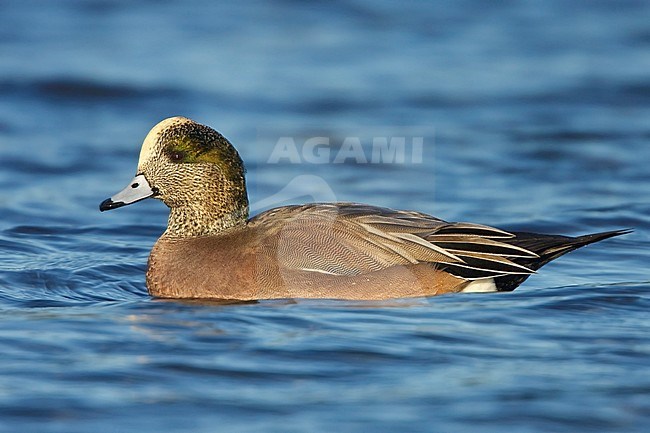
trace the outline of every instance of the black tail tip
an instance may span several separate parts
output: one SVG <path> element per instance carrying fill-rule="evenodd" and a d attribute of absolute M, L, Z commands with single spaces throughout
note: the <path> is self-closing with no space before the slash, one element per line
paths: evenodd
<path fill-rule="evenodd" d="M 623 229 L 611 231 L 596 233 L 587 235 L 579 236 L 575 238 L 581 245 L 585 245 L 603 240 L 614 237 L 629 234 L 635 230 L 627 228 L 628 229 Z"/>

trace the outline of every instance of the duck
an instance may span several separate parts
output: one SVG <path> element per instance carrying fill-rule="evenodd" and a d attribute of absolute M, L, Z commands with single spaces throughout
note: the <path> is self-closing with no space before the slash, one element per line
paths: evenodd
<path fill-rule="evenodd" d="M 250 218 L 244 164 L 236 148 L 215 129 L 181 116 L 166 118 L 153 127 L 143 140 L 135 177 L 126 188 L 100 203 L 100 211 L 112 210 L 150 198 L 159 199 L 170 208 L 167 228 L 153 246 L 147 262 L 146 283 L 149 294 L 155 298 L 252 301 L 274 299 L 315 299 L 382 300 L 398 298 L 423 297 L 465 292 L 511 292 L 548 262 L 585 245 L 631 232 L 624 229 L 574 237 L 510 231 L 470 222 L 449 222 L 418 211 L 401 210 L 350 202 L 312 203 L 276 207 Z"/>

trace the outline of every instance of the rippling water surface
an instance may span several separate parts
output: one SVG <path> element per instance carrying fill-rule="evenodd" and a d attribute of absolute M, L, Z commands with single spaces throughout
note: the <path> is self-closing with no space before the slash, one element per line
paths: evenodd
<path fill-rule="evenodd" d="M 476 1 L 434 3 L 362 1 L 308 3 L 285 1 L 235 3 L 126 1 L 4 1 L 0 8 L 0 432 L 147 432 L 482 431 L 555 432 L 645 432 L 650 422 L 649 258 L 650 196 L 650 8 L 646 2 L 516 2 L 499 5 Z M 513 293 L 464 295 L 380 302 L 280 301 L 238 304 L 152 300 L 145 291 L 144 274 L 148 252 L 166 224 L 167 209 L 153 200 L 105 214 L 98 213 L 99 202 L 122 188 L 133 176 L 142 137 L 160 119 L 179 113 L 215 127 L 232 140 L 247 163 L 250 199 L 257 210 L 284 203 L 318 200 L 346 200 L 424 211 L 446 219 L 480 222 L 509 229 L 576 234 L 632 227 L 635 233 L 580 250 L 549 265 Z M 354 160 L 334 161 L 346 137 L 360 140 L 369 159 L 375 137 L 405 137 L 408 150 L 416 137 L 423 137 L 421 160 L 406 152 L 404 163 L 364 164 Z M 310 137 L 329 137 L 331 156 L 321 165 L 305 160 L 302 143 Z M 300 160 L 274 159 L 273 152 L 282 137 L 293 139 Z"/>

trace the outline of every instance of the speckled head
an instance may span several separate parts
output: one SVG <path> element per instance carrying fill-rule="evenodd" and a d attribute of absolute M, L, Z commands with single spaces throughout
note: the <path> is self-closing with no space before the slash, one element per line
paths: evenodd
<path fill-rule="evenodd" d="M 246 221 L 248 214 L 248 202 L 244 174 L 244 165 L 238 153 L 228 140 L 215 130 L 185 117 L 172 117 L 159 122 L 147 135 L 143 142 L 138 163 L 138 172 L 130 186 L 102 204 L 101 209 L 106 210 L 132 203 L 148 197 L 160 198 L 171 210 L 168 228 L 166 234 L 176 236 L 195 236 L 215 233 Z"/>
<path fill-rule="evenodd" d="M 159 139 L 162 133 L 171 128 L 187 123 L 195 123 L 190 119 L 180 116 L 172 117 L 162 120 L 151 129 L 145 138 L 142 145 L 139 157 L 138 166 L 138 172 L 141 172 L 142 166 L 150 159 L 156 156 L 160 147 L 158 144 Z"/>
<path fill-rule="evenodd" d="M 228 140 L 218 132 L 211 128 L 184 117 L 177 116 L 166 119 L 157 124 L 146 136 L 141 149 L 138 165 L 138 172 L 146 173 L 148 165 L 158 165 L 161 161 L 170 162 L 174 164 L 214 164 L 219 167 L 223 175 L 236 181 L 244 172 L 243 163 L 238 153 Z"/>

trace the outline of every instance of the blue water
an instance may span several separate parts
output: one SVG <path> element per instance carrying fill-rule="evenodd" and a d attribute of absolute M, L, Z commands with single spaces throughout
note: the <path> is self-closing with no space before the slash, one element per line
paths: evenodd
<path fill-rule="evenodd" d="M 396 2 L 383 1 L 273 2 L 38 1 L 1 1 L 0 7 L 0 432 L 470 432 L 645 432 L 650 424 L 650 145 L 650 3 L 642 1 Z M 141 140 L 157 121 L 178 113 L 215 127 L 236 145 L 247 163 L 251 202 L 257 210 L 284 203 L 336 199 L 424 211 L 446 219 L 478 222 L 510 229 L 572 235 L 631 227 L 634 233 L 580 250 L 550 264 L 513 293 L 460 295 L 383 302 L 279 301 L 232 305 L 154 300 L 145 293 L 144 276 L 147 254 L 166 224 L 167 208 L 153 200 L 100 215 L 97 204 L 123 187 L 134 174 Z M 379 164 L 333 160 L 349 137 L 360 142 L 369 160 L 374 137 L 403 137 L 408 150 L 403 163 L 388 159 Z M 305 160 L 303 143 L 311 137 L 329 137 L 331 157 L 320 165 Z M 270 158 L 283 136 L 294 141 L 300 160 Z M 423 140 L 421 160 L 408 153 L 417 136 Z"/>

